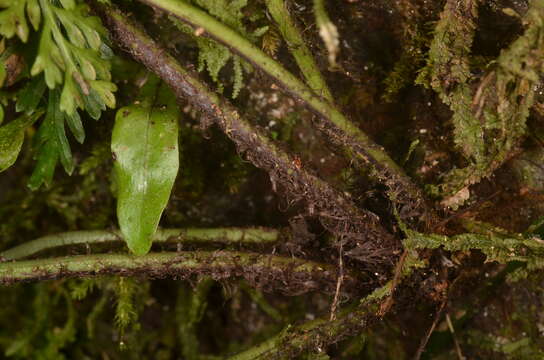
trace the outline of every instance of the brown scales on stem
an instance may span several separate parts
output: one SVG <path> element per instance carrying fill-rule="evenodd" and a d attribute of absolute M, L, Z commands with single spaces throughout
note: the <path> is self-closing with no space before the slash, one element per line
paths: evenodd
<path fill-rule="evenodd" d="M 243 278 L 254 287 L 270 292 L 275 291 L 288 295 L 298 295 L 311 291 L 322 291 L 331 294 L 335 292 L 337 272 L 333 266 L 300 259 L 246 252 L 222 251 L 192 251 L 188 252 L 174 252 L 152 253 L 140 257 L 118 254 L 101 254 L 0 263 L 0 284 L 11 284 L 32 281 L 110 275 L 133 276 L 145 276 L 149 278 L 164 278 L 187 279 L 197 276 L 209 276 L 216 280 L 237 277 Z M 357 274 L 352 272 L 342 275 L 345 283 L 344 294 L 355 294 L 361 287 L 362 282 L 357 279 Z"/>

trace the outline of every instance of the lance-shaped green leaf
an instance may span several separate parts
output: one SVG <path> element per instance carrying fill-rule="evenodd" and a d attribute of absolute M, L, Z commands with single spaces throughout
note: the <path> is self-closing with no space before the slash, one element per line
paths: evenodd
<path fill-rule="evenodd" d="M 4 171 L 14 163 L 21 149 L 24 138 L 24 133 L 26 128 L 34 123 L 43 112 L 38 112 L 31 115 L 24 115 L 0 127 L 0 172 Z"/>
<path fill-rule="evenodd" d="M 149 80 L 142 90 L 141 100 L 118 110 L 113 131 L 111 147 L 115 161 L 114 168 L 118 189 L 117 215 L 120 227 L 129 248 L 134 253 L 138 255 L 146 254 L 151 246 L 151 237 L 155 233 L 162 213 L 168 201 L 179 166 L 178 143 L 178 108 L 173 95 L 165 85 L 159 83 L 156 78 Z"/>

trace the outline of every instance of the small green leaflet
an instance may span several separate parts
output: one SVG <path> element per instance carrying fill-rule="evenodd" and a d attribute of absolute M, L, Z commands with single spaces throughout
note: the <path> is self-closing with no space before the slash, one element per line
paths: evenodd
<path fill-rule="evenodd" d="M 114 163 L 114 172 L 118 188 L 117 198 L 117 215 L 120 227 L 129 248 L 136 255 L 146 254 L 151 246 L 151 239 L 157 228 L 162 213 L 168 201 L 179 167 L 178 140 L 178 120 L 179 112 L 174 96 L 165 85 L 155 78 L 150 78 L 142 90 L 140 101 L 118 110 L 113 131 L 111 146 Z"/>
<path fill-rule="evenodd" d="M 10 38 L 16 35 L 20 38 L 23 43 L 27 43 L 29 32 L 29 26 L 27 22 L 27 16 L 34 30 L 38 30 L 40 25 L 41 15 L 40 8 L 37 0 L 0 0 L 0 8 L 2 8 L 2 12 L 0 14 L 0 34 L 8 38 Z"/>
<path fill-rule="evenodd" d="M 37 159 L 37 163 L 29 181 L 28 185 L 30 189 L 35 190 L 39 188 L 43 182 L 47 187 L 51 184 L 56 166 L 59 159 L 65 170 L 70 175 L 74 169 L 74 163 L 70 147 L 65 130 L 65 120 L 77 139 L 81 143 L 84 137 L 83 128 L 79 115 L 77 111 L 71 116 L 60 110 L 60 90 L 50 90 L 49 92 L 47 112 L 34 139 L 34 146 L 36 147 Z M 34 105 L 27 105 L 31 107 Z"/>
<path fill-rule="evenodd" d="M 46 89 L 46 85 L 43 76 L 38 76 L 31 79 L 21 90 L 18 91 L 17 95 L 16 112 L 25 112 L 25 114 L 30 114 L 34 112 L 38 106 L 43 97 L 43 95 Z"/>
<path fill-rule="evenodd" d="M 14 163 L 21 149 L 24 138 L 24 133 L 26 128 L 31 125 L 41 116 L 42 112 L 38 112 L 31 115 L 24 115 L 0 127 L 0 172 L 4 171 Z"/>

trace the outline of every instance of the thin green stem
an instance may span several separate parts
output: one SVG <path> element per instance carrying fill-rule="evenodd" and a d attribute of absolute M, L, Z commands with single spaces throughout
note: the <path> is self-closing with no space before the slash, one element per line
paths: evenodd
<path fill-rule="evenodd" d="M 283 318 L 280 312 L 268 302 L 262 292 L 251 287 L 244 282 L 240 282 L 240 288 L 246 292 L 254 303 L 258 305 L 262 311 L 268 315 L 271 318 L 278 322 L 282 322 Z"/>
<path fill-rule="evenodd" d="M 185 229 L 161 229 L 157 231 L 153 238 L 153 243 L 166 242 L 209 243 L 215 242 L 220 243 L 268 244 L 276 242 L 279 238 L 279 231 L 273 229 L 261 228 L 187 228 Z M 45 250 L 66 246 L 75 245 L 92 245 L 111 242 L 121 242 L 123 238 L 121 232 L 116 230 L 111 231 L 99 230 L 92 231 L 79 231 L 69 232 L 45 236 L 25 243 L 0 253 L 0 259 L 9 260 L 15 260 L 31 256 Z"/>
<path fill-rule="evenodd" d="M 335 287 L 337 272 L 334 266 L 296 258 L 231 251 L 181 251 L 177 252 L 150 253 L 143 256 L 137 256 L 126 254 L 110 254 L 84 255 L 0 263 L 0 284 L 6 285 L 24 281 L 30 281 L 115 274 L 125 276 L 145 275 L 154 278 L 174 277 L 184 279 L 194 275 L 209 276 L 218 279 L 233 277 L 242 277 L 252 285 L 269 291 L 273 289 L 289 295 L 296 295 L 317 290 L 333 293 Z M 353 274 L 344 275 L 347 280 L 346 291 L 357 289 L 359 283 Z"/>
<path fill-rule="evenodd" d="M 390 157 L 383 148 L 370 139 L 364 132 L 327 101 L 325 101 L 305 84 L 281 65 L 235 31 L 217 20 L 202 10 L 185 1 L 171 0 L 139 0 L 144 3 L 172 14 L 181 20 L 203 30 L 211 37 L 222 43 L 265 72 L 281 84 L 291 93 L 302 101 L 319 116 L 315 117 L 316 127 L 325 133 L 332 142 L 344 148 L 349 157 L 359 162 L 362 161 L 370 163 L 376 171 L 376 175 L 391 191 L 391 198 L 395 201 L 418 209 L 425 219 L 429 211 L 421 192 L 404 172 Z"/>
<path fill-rule="evenodd" d="M 271 14 L 288 46 L 289 50 L 295 59 L 301 71 L 305 78 L 308 85 L 314 92 L 333 104 L 333 99 L 330 91 L 308 47 L 295 23 L 291 17 L 284 0 L 266 0 L 266 4 L 269 12 Z"/>

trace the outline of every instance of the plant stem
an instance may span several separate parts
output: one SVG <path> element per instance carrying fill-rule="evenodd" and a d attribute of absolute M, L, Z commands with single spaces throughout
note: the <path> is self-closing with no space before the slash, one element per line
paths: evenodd
<path fill-rule="evenodd" d="M 342 340 L 349 336 L 360 332 L 380 319 L 384 314 L 380 313 L 378 304 L 375 302 L 365 302 L 355 308 L 353 306 L 349 306 L 341 310 L 337 319 L 332 321 L 326 316 L 310 321 L 296 327 L 288 326 L 277 335 L 247 350 L 229 358 L 229 360 L 251 360 L 263 358 L 295 358 L 305 351 L 311 349 L 315 351 L 317 349 L 325 350 L 328 345 Z"/>
<path fill-rule="evenodd" d="M 125 254 L 110 254 L 84 255 L 0 263 L 0 284 L 8 285 L 16 282 L 116 274 L 126 276 L 145 275 L 152 278 L 173 277 L 177 279 L 185 279 L 193 275 L 210 276 L 216 280 L 231 277 L 243 277 L 253 286 L 269 291 L 273 289 L 288 295 L 296 295 L 316 290 L 333 293 L 336 281 L 336 271 L 334 266 L 296 258 L 232 251 L 181 251 L 177 252 L 150 253 L 143 256 L 137 256 Z M 355 290 L 359 283 L 352 273 L 346 276 L 349 284 L 345 289 Z"/>
<path fill-rule="evenodd" d="M 393 201 L 417 209 L 420 214 L 412 216 L 425 222 L 430 214 L 426 203 L 421 192 L 408 176 L 404 172 L 389 156 L 382 147 L 373 142 L 369 137 L 330 103 L 324 100 L 285 68 L 235 31 L 217 20 L 205 12 L 187 2 L 174 0 L 139 0 L 144 3 L 172 14 L 181 20 L 197 28 L 202 29 L 210 36 L 226 46 L 265 72 L 281 84 L 288 91 L 301 100 L 318 115 L 314 120 L 317 128 L 326 134 L 330 141 L 344 148 L 349 157 L 357 161 L 370 163 L 375 169 L 377 178 L 390 189 Z"/>
<path fill-rule="evenodd" d="M 333 103 L 333 99 L 329 89 L 312 55 L 303 38 L 301 33 L 292 19 L 287 8 L 284 0 L 266 0 L 266 4 L 269 12 L 277 24 L 280 31 L 289 49 L 306 80 L 307 83 L 314 93 L 319 95 L 331 103 Z"/>
<path fill-rule="evenodd" d="M 261 228 L 212 228 L 208 229 L 198 228 L 188 228 L 186 229 L 161 229 L 156 232 L 153 238 L 153 243 L 164 242 L 170 242 L 207 243 L 211 242 L 224 243 L 265 244 L 275 243 L 279 238 L 279 231 L 273 229 Z M 42 237 L 25 243 L 0 253 L 0 259 L 7 260 L 16 260 L 30 256 L 45 250 L 65 246 L 82 244 L 89 245 L 111 242 L 120 242 L 123 238 L 121 232 L 117 230 L 110 231 L 100 230 L 92 231 L 78 231 L 55 234 Z"/>
<path fill-rule="evenodd" d="M 379 218 L 371 212 L 360 209 L 345 194 L 341 193 L 300 165 L 300 161 L 279 147 L 258 128 L 240 116 L 235 108 L 223 98 L 211 90 L 195 76 L 182 68 L 176 60 L 131 22 L 119 11 L 111 7 L 97 6 L 113 37 L 122 48 L 130 52 L 135 59 L 143 64 L 169 85 L 180 100 L 187 100 L 203 112 L 202 117 L 208 120 L 213 120 L 237 146 L 239 152 L 243 153 L 254 165 L 267 171 L 274 188 L 283 187 L 292 203 L 304 199 L 310 215 L 317 215 L 324 227 L 339 236 L 353 240 L 352 244 L 368 242 L 365 252 L 374 253 L 377 248 L 390 250 L 398 244 L 391 234 L 379 223 Z M 389 262 L 386 255 L 383 260 Z"/>
<path fill-rule="evenodd" d="M 359 333 L 373 323 L 381 319 L 396 306 L 393 300 L 393 296 L 400 282 L 411 275 L 415 269 L 421 266 L 418 262 L 418 255 L 414 252 L 406 252 L 397 264 L 394 278 L 382 286 L 375 289 L 369 294 L 362 298 L 357 306 L 353 304 L 340 310 L 338 316 L 332 321 L 327 315 L 295 327 L 288 326 L 277 335 L 253 347 L 228 359 L 231 360 L 247 360 L 260 358 L 261 356 L 294 358 L 302 352 L 308 349 L 325 349 L 328 345 L 340 341 L 350 335 Z"/>

